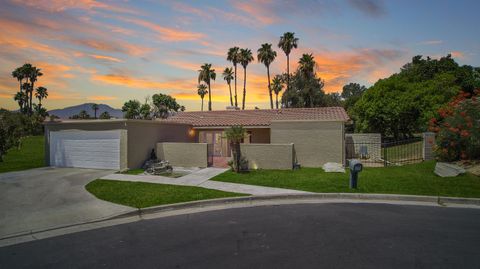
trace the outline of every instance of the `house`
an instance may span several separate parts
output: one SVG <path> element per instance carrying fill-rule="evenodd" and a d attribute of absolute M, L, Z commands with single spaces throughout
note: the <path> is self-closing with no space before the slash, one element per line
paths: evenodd
<path fill-rule="evenodd" d="M 248 131 L 241 147 L 243 155 L 248 159 L 251 168 L 280 169 L 291 169 L 295 163 L 308 167 L 318 167 L 327 162 L 344 162 L 344 123 L 350 119 L 342 107 L 324 107 L 322 108 L 296 108 L 248 110 L 232 110 L 193 112 L 181 112 L 164 120 L 143 121 L 139 120 L 103 120 L 71 121 L 47 123 L 45 127 L 47 160 L 48 165 L 119 169 L 134 168 L 140 167 L 150 155 L 151 150 L 155 148 L 159 158 L 166 159 L 176 166 L 196 166 L 219 165 L 224 166 L 231 155 L 230 147 L 224 133 L 225 129 L 239 124 Z"/>

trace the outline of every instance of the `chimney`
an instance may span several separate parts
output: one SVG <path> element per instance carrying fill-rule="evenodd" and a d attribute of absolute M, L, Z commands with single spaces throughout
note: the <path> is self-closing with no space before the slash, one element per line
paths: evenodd
<path fill-rule="evenodd" d="M 227 105 L 226 110 L 239 110 L 239 108 L 235 106 L 228 106 Z"/>

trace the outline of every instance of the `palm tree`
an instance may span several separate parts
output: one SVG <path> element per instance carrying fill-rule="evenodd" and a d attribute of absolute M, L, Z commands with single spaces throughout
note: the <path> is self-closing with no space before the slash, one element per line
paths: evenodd
<path fill-rule="evenodd" d="M 32 108 L 33 103 L 32 101 L 33 95 L 34 83 L 37 81 L 38 77 L 42 76 L 43 74 L 41 71 L 41 69 L 35 67 L 29 64 L 25 64 L 24 67 L 25 68 L 25 72 L 30 82 L 30 85 L 28 93 L 29 95 L 29 113 L 32 113 L 33 111 L 33 106 Z"/>
<path fill-rule="evenodd" d="M 227 54 L 227 60 L 231 62 L 233 62 L 232 63 L 234 67 L 234 74 L 235 82 L 234 93 L 235 107 L 238 107 L 237 96 L 237 65 L 240 61 L 240 56 L 239 52 L 240 48 L 238 47 L 232 47 L 234 48 L 230 48 Z"/>
<path fill-rule="evenodd" d="M 234 72 L 232 68 L 230 67 L 229 69 L 228 67 L 224 69 L 223 74 L 222 74 L 224 79 L 227 83 L 229 87 L 230 99 L 230 103 L 232 107 L 233 105 L 232 93 L 231 88 L 231 80 L 234 79 Z"/>
<path fill-rule="evenodd" d="M 24 109 L 24 105 L 26 101 L 27 96 L 26 95 L 23 91 L 18 91 L 14 96 L 14 100 L 17 101 L 18 104 L 20 108 L 20 110 L 22 113 Z"/>
<path fill-rule="evenodd" d="M 17 67 L 12 73 L 12 77 L 16 78 L 19 83 L 19 93 L 21 93 L 23 89 L 22 87 L 23 81 L 25 78 L 26 77 L 24 71 L 22 67 Z M 22 106 L 21 104 L 20 110 L 23 111 L 23 106 L 25 99 L 22 100 Z M 18 96 L 18 93 L 17 94 Z M 19 104 L 20 106 L 20 103 Z"/>
<path fill-rule="evenodd" d="M 292 49 L 297 47 L 298 38 L 295 37 L 293 32 L 286 32 L 280 38 L 280 40 L 278 44 L 278 47 L 282 49 L 286 55 L 287 57 L 287 91 L 289 88 L 290 77 L 289 68 L 289 55 Z"/>
<path fill-rule="evenodd" d="M 212 110 L 211 97 L 211 83 L 210 85 L 211 80 L 215 80 L 216 76 L 215 69 L 211 69 L 212 64 L 204 63 L 206 64 L 202 65 L 200 71 L 199 69 L 198 83 L 202 82 L 202 81 L 206 83 L 208 87 L 208 91 L 209 97 L 208 108 L 210 112 Z"/>
<path fill-rule="evenodd" d="M 241 151 L 240 144 L 245 137 L 246 131 L 242 126 L 233 126 L 230 128 L 225 130 L 225 135 L 227 139 L 229 142 L 233 157 L 233 168 L 236 173 L 240 172 L 242 167 L 241 166 Z"/>
<path fill-rule="evenodd" d="M 249 63 L 253 61 L 254 59 L 252 55 L 252 51 L 249 49 L 240 49 L 240 63 L 242 66 L 244 70 L 244 86 L 243 91 L 242 110 L 246 109 L 245 108 L 246 94 L 246 69 Z"/>
<path fill-rule="evenodd" d="M 47 98 L 48 96 L 48 92 L 47 88 L 43 87 L 38 87 L 36 90 L 35 96 L 39 101 L 39 108 L 43 107 L 42 106 L 42 100 Z"/>
<path fill-rule="evenodd" d="M 201 99 L 201 111 L 203 111 L 204 104 L 203 100 L 204 102 L 204 96 L 208 93 L 207 88 L 207 86 L 203 84 L 199 84 L 197 90 L 197 92 Z"/>
<path fill-rule="evenodd" d="M 99 108 L 98 104 L 94 104 L 96 103 L 92 104 L 91 108 L 92 108 L 93 111 L 94 109 L 94 118 L 97 119 L 97 112 L 99 109 Z"/>
<path fill-rule="evenodd" d="M 272 83 L 272 91 L 275 93 L 276 97 L 276 109 L 278 109 L 278 94 L 282 91 L 283 87 L 283 84 L 282 79 L 280 75 L 277 75 L 273 78 Z"/>
<path fill-rule="evenodd" d="M 269 95 L 270 99 L 271 109 L 273 109 L 273 103 L 272 92 L 270 82 L 270 76 L 269 67 L 272 62 L 273 62 L 277 55 L 277 53 L 273 50 L 272 49 L 272 44 L 265 43 L 260 46 L 262 47 L 257 50 L 257 58 L 259 62 L 261 62 L 266 66 L 267 70 L 268 87 Z"/>
<path fill-rule="evenodd" d="M 306 76 L 310 76 L 310 75 L 314 74 L 314 72 L 316 64 L 314 58 L 312 54 L 303 54 L 298 63 L 299 65 L 298 69 L 301 73 L 302 74 Z"/>

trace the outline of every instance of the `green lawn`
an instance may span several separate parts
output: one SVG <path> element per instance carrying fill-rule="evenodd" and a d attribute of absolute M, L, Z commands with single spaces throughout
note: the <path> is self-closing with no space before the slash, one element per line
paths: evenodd
<path fill-rule="evenodd" d="M 144 169 L 139 168 L 137 169 L 130 169 L 124 172 L 122 172 L 122 174 L 135 175 L 143 174 L 144 173 Z"/>
<path fill-rule="evenodd" d="M 97 179 L 87 184 L 86 189 L 98 198 L 115 203 L 138 208 L 143 208 L 158 205 L 169 204 L 192 201 L 217 198 L 243 196 L 247 196 L 244 194 L 234 193 L 208 189 L 198 187 L 182 186 L 137 182 L 133 182 Z"/>
<path fill-rule="evenodd" d="M 255 185 L 285 188 L 315 192 L 327 193 L 332 192 L 349 192 L 372 193 L 397 194 L 424 195 L 460 197 L 480 197 L 480 178 L 471 174 L 467 174 L 452 178 L 442 178 L 437 176 L 433 173 L 435 162 L 432 161 L 402 166 L 375 168 L 364 168 L 359 177 L 358 190 L 353 190 L 349 189 L 349 173 L 326 173 L 320 168 L 303 168 L 294 171 L 290 170 L 262 170 L 252 171 L 248 173 L 238 174 L 228 171 L 213 178 L 212 180 Z"/>
<path fill-rule="evenodd" d="M 44 151 L 44 136 L 32 136 L 23 138 L 22 144 L 20 149 L 16 148 L 10 149 L 4 158 L 4 162 L 0 162 L 0 173 L 6 172 L 23 170 L 45 166 Z"/>

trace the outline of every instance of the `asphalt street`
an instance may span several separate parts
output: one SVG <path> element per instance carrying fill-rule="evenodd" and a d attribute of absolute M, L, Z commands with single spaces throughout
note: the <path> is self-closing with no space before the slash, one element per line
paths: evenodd
<path fill-rule="evenodd" d="M 56 237 L 0 248 L 0 268 L 480 268 L 480 210 L 476 209 L 377 204 L 339 203 L 335 204 L 303 204 L 230 209 L 146 220 Z"/>

